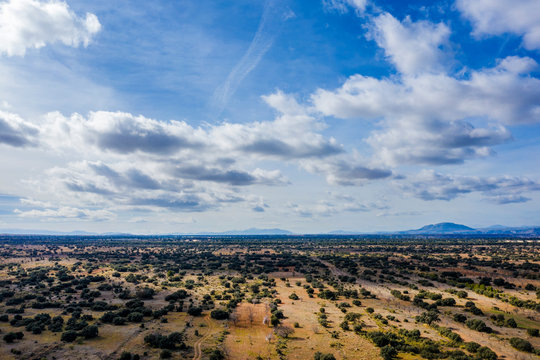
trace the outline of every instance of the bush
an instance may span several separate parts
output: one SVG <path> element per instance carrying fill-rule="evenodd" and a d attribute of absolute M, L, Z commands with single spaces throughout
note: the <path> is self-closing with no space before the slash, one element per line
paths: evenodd
<path fill-rule="evenodd" d="M 187 313 L 192 316 L 200 316 L 202 313 L 202 308 L 198 307 L 195 307 L 193 306 L 188 309 Z"/>
<path fill-rule="evenodd" d="M 19 340 L 23 338 L 24 336 L 25 335 L 21 332 L 10 332 L 5 335 L 4 334 L 3 340 L 7 343 L 12 343 L 16 340 Z"/>
<path fill-rule="evenodd" d="M 314 355 L 314 360 L 336 360 L 333 354 L 324 354 L 320 352 L 316 352 Z"/>
<path fill-rule="evenodd" d="M 152 288 L 146 287 L 142 289 L 141 289 L 136 292 L 136 297 L 140 299 L 152 299 L 155 293 L 155 292 Z"/>
<path fill-rule="evenodd" d="M 385 345 L 387 346 L 382 347 L 380 351 L 380 353 L 383 359 L 385 360 L 389 360 L 394 359 L 397 355 L 398 354 L 396 350 L 393 346 L 389 345 Z"/>
<path fill-rule="evenodd" d="M 526 352 L 533 352 L 534 348 L 530 342 L 520 338 L 514 337 L 509 340 L 509 341 L 512 347 L 513 347 L 518 350 Z"/>
<path fill-rule="evenodd" d="M 476 354 L 478 359 L 487 360 L 496 360 L 499 358 L 498 357 L 495 352 L 493 352 L 490 348 L 483 346 L 485 347 L 481 347 L 478 349 Z"/>
<path fill-rule="evenodd" d="M 65 342 L 71 342 L 75 341 L 78 336 L 78 334 L 76 331 L 72 330 L 65 331 L 67 332 L 62 333 L 61 340 Z"/>
<path fill-rule="evenodd" d="M 299 300 L 299 298 L 297 294 L 293 293 L 289 296 L 290 299 L 295 300 Z"/>
<path fill-rule="evenodd" d="M 95 325 L 91 325 L 84 328 L 80 331 L 80 335 L 87 339 L 96 338 L 98 335 L 98 327 Z"/>
<path fill-rule="evenodd" d="M 390 343 L 391 339 L 388 335 L 382 332 L 378 331 L 373 331 L 375 332 L 370 332 L 369 331 L 368 336 L 375 345 L 382 348 Z"/>
<path fill-rule="evenodd" d="M 337 293 L 330 290 L 324 290 L 319 293 L 319 297 L 323 299 L 330 300 L 336 300 L 338 296 Z"/>
<path fill-rule="evenodd" d="M 209 359 L 212 360 L 221 360 L 225 359 L 225 357 L 221 350 L 217 349 L 215 349 L 210 355 Z"/>
<path fill-rule="evenodd" d="M 416 320 L 421 323 L 431 324 L 434 322 L 440 321 L 439 320 L 439 316 L 437 312 L 430 310 L 432 311 L 425 312 L 420 315 L 416 317 Z"/>
<path fill-rule="evenodd" d="M 124 351 L 119 358 L 119 360 L 132 360 L 132 354 L 129 352 Z"/>
<path fill-rule="evenodd" d="M 538 337 L 539 335 L 539 329 L 535 329 L 529 328 L 528 330 L 527 328 L 527 333 L 529 336 Z"/>
<path fill-rule="evenodd" d="M 517 324 L 515 320 L 512 318 L 510 318 L 506 320 L 506 326 L 510 327 L 511 328 L 517 328 Z"/>
<path fill-rule="evenodd" d="M 130 322 L 141 322 L 143 319 L 143 314 L 139 312 L 132 312 L 127 316 L 127 320 Z"/>
<path fill-rule="evenodd" d="M 144 342 L 150 346 L 154 348 L 167 349 L 172 350 L 176 348 L 178 343 L 182 349 L 184 345 L 183 341 L 182 334 L 178 332 L 174 332 L 166 336 L 159 334 L 150 334 L 144 337 Z"/>
<path fill-rule="evenodd" d="M 227 310 L 219 309 L 215 309 L 217 310 L 213 310 L 210 314 L 211 318 L 218 320 L 225 320 L 229 318 L 229 312 L 225 311 Z"/>
<path fill-rule="evenodd" d="M 160 358 L 163 359 L 168 359 L 172 357 L 172 355 L 171 351 L 167 350 L 163 350 L 160 354 Z"/>
<path fill-rule="evenodd" d="M 470 352 L 472 353 L 476 353 L 479 349 L 481 346 L 481 345 L 475 342 L 468 342 L 464 344 L 465 349 Z"/>
<path fill-rule="evenodd" d="M 456 314 L 453 316 L 453 320 L 457 322 L 464 323 L 467 319 L 468 318 L 464 315 L 462 314 Z"/>
<path fill-rule="evenodd" d="M 473 330 L 475 330 L 480 332 L 491 333 L 492 329 L 485 324 L 482 320 L 476 319 L 471 319 L 466 322 L 466 326 Z"/>

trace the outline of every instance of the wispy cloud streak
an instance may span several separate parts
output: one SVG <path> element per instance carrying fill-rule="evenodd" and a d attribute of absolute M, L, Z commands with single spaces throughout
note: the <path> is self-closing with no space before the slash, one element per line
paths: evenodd
<path fill-rule="evenodd" d="M 258 64 L 263 57 L 271 47 L 280 30 L 282 24 L 288 19 L 294 16 L 292 12 L 286 5 L 289 0 L 267 0 L 265 4 L 263 13 L 256 33 L 247 51 L 231 71 L 224 83 L 217 87 L 214 93 L 211 101 L 211 105 L 214 117 L 218 116 L 223 112 L 229 101 L 245 78 Z"/>

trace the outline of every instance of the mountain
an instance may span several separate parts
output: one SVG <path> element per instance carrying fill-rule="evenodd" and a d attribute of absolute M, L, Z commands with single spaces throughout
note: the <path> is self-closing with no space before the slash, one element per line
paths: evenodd
<path fill-rule="evenodd" d="M 421 234 L 425 233 L 434 234 L 447 234 L 462 233 L 473 232 L 476 230 L 464 225 L 448 222 L 441 223 L 427 225 L 417 230 L 411 230 L 407 233 L 417 233 Z"/>
<path fill-rule="evenodd" d="M 506 235 L 511 236 L 540 236 L 540 226 L 509 227 L 498 225 L 494 225 L 489 227 L 476 229 L 460 224 L 446 222 L 427 225 L 419 229 L 399 232 L 397 234 L 422 235 L 430 234 L 435 235 L 489 235 L 502 236 Z"/>
<path fill-rule="evenodd" d="M 477 230 L 483 234 L 490 235 L 507 235 L 528 236 L 540 236 L 540 226 L 534 226 L 512 227 L 507 227 L 499 225 L 495 225 L 497 226 L 493 226 L 486 228 L 479 229 Z"/>

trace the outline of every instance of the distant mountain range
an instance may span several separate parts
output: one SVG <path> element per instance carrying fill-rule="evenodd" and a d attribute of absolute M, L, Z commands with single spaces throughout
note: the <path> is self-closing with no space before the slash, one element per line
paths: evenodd
<path fill-rule="evenodd" d="M 403 231 L 381 232 L 375 233 L 381 235 L 464 235 L 487 235 L 532 236 L 540 236 L 540 226 L 508 227 L 500 225 L 496 225 L 484 228 L 475 229 L 464 225 L 448 222 L 427 225 L 417 229 Z M 361 235 L 367 233 L 337 230 L 329 233 L 331 235 Z"/>
<path fill-rule="evenodd" d="M 371 233 L 363 232 L 338 230 L 318 235 L 420 235 L 484 235 L 533 236 L 540 236 L 540 226 L 510 227 L 499 225 L 476 229 L 460 224 L 448 222 L 427 225 L 418 229 L 402 231 L 384 232 Z M 295 235 L 295 233 L 287 230 L 277 228 L 267 229 L 251 228 L 244 230 L 235 230 L 220 232 L 180 233 L 159 234 L 162 235 L 189 235 L 212 236 L 246 236 L 269 235 Z M 109 232 L 107 233 L 97 233 L 82 231 L 62 232 L 46 230 L 3 229 L 0 229 L 0 234 L 25 235 L 67 236 L 129 236 L 135 234 Z"/>
<path fill-rule="evenodd" d="M 534 227 L 508 227 L 500 225 L 491 226 L 491 227 L 475 229 L 464 225 L 447 222 L 427 225 L 419 229 L 397 232 L 395 234 L 426 235 L 432 234 L 433 235 L 505 235 L 528 236 L 540 236 L 540 226 Z"/>

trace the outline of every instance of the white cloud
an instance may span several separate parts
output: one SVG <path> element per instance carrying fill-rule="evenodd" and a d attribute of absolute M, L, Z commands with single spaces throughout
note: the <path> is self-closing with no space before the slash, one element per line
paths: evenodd
<path fill-rule="evenodd" d="M 80 45 L 87 46 L 95 34 L 101 29 L 101 25 L 96 15 L 89 13 L 83 18 L 76 15 L 65 2 L 54 0 L 43 2 L 35 0 L 11 0 L 0 3 L 0 52 L 9 56 L 24 56 L 27 50 L 31 48 L 39 49 L 47 44 L 60 42 L 68 46 L 78 47 Z"/>
<path fill-rule="evenodd" d="M 93 221 L 98 221 L 113 220 L 115 217 L 114 213 L 107 210 L 100 209 L 98 210 L 84 209 L 72 207 L 60 207 L 58 208 L 36 209 L 25 211 L 17 209 L 14 211 L 19 217 L 26 218 L 63 219 L 73 219 Z"/>
<path fill-rule="evenodd" d="M 508 176 L 492 177 L 459 176 L 442 174 L 431 170 L 423 170 L 416 176 L 409 181 L 403 181 L 398 184 L 405 192 L 424 200 L 451 200 L 463 195 L 473 193 L 480 193 L 486 200 L 501 204 L 524 202 L 531 200 L 524 195 L 529 192 L 540 191 L 540 183 L 525 177 L 512 177 Z"/>
<path fill-rule="evenodd" d="M 387 57 L 396 67 L 402 74 L 415 74 L 442 70 L 445 62 L 445 53 L 442 48 L 448 45 L 448 39 L 450 35 L 450 29 L 443 23 L 435 24 L 428 21 L 422 21 L 412 22 L 408 16 L 402 23 L 388 13 L 383 13 L 373 19 L 373 23 L 369 28 L 368 37 L 373 38 L 377 43 L 379 47 L 383 48 Z"/>
<path fill-rule="evenodd" d="M 366 120 L 379 120 L 383 130 L 375 130 L 368 139 L 368 143 L 373 146 L 377 157 L 386 164 L 397 165 L 403 162 L 435 164 L 458 163 L 470 158 L 492 154 L 491 146 L 510 140 L 511 134 L 503 125 L 534 123 L 540 122 L 540 80 L 527 74 L 538 64 L 530 58 L 508 57 L 494 67 L 469 72 L 466 77 L 456 77 L 442 73 L 425 73 L 414 76 L 405 76 L 379 79 L 358 75 L 351 76 L 341 87 L 334 91 L 319 89 L 312 97 L 313 105 L 324 115 L 345 118 L 358 118 Z"/>
<path fill-rule="evenodd" d="M 322 161 L 318 160 L 307 160 L 302 162 L 302 167 L 310 172 L 324 175 L 328 183 L 334 185 L 351 186 L 364 184 L 370 180 L 379 180 L 389 178 L 393 172 L 383 167 L 366 165 L 366 161 L 364 161 L 349 157 L 341 157 Z"/>
<path fill-rule="evenodd" d="M 523 43 L 526 48 L 532 50 L 540 50 L 540 2 L 536 0 L 457 0 L 456 5 L 463 15 L 472 22 L 474 29 L 473 34 L 477 36 L 488 35 L 500 35 L 504 33 L 512 33 L 523 37 Z"/>
<path fill-rule="evenodd" d="M 341 13 L 347 13 L 350 7 L 361 13 L 364 12 L 367 6 L 368 2 L 367 0 L 322 0 L 323 5 L 325 9 L 333 11 L 337 11 Z"/>
<path fill-rule="evenodd" d="M 323 174 L 331 184 L 354 184 L 389 176 L 392 172 L 362 165 L 362 161 L 346 159 L 342 146 L 335 139 L 325 137 L 319 132 L 326 126 L 316 119 L 305 106 L 301 106 L 293 97 L 278 92 L 264 97 L 265 101 L 277 111 L 275 120 L 246 123 L 225 123 L 195 128 L 183 121 L 160 121 L 128 113 L 99 111 L 89 113 L 87 117 L 76 113 L 68 117 L 58 112 L 49 113 L 34 125 L 40 129 L 35 138 L 41 149 L 60 157 L 70 159 L 30 179 L 28 184 L 40 190 L 33 196 L 40 201 L 45 194 L 55 194 L 54 202 L 68 208 L 77 208 L 82 204 L 89 206 L 99 206 L 114 212 L 123 209 L 141 209 L 147 211 L 199 212 L 219 208 L 227 204 L 243 202 L 254 211 L 264 211 L 267 205 L 260 201 L 252 201 L 254 195 L 247 187 L 288 185 L 290 181 L 277 169 L 267 169 L 277 163 L 291 162 L 314 173 Z"/>
<path fill-rule="evenodd" d="M 324 127 L 291 97 L 279 92 L 263 98 L 280 113 L 273 121 L 252 122 L 244 124 L 234 123 L 224 123 L 203 128 L 195 128 L 183 121 L 173 121 L 165 122 L 121 112 L 91 112 L 87 118 L 77 113 L 67 117 L 57 112 L 47 114 L 45 121 L 39 126 L 43 129 L 41 136 L 50 147 L 60 150 L 80 148 L 84 152 L 90 147 L 103 153 L 122 155 L 135 154 L 157 156 L 185 156 L 189 154 L 195 155 L 199 158 L 208 154 L 249 157 L 255 159 L 265 158 L 290 160 L 303 158 L 332 156 L 343 152 L 342 146 L 333 138 L 325 138 L 318 131 Z M 89 146 L 80 147 L 81 143 Z"/>
<path fill-rule="evenodd" d="M 26 121 L 16 114 L 0 110 L 0 143 L 14 147 L 36 146 L 36 138 L 39 131 L 36 126 Z"/>
<path fill-rule="evenodd" d="M 342 118 L 355 118 L 375 122 L 378 127 L 365 141 L 372 146 L 376 159 L 387 165 L 395 166 L 405 163 L 437 165 L 459 163 L 471 158 L 487 156 L 494 153 L 492 147 L 511 139 L 510 131 L 504 126 L 540 122 L 540 80 L 530 75 L 538 65 L 532 58 L 512 56 L 499 60 L 495 67 L 469 71 L 465 69 L 459 74 L 450 73 L 447 64 L 451 60 L 445 50 L 449 45 L 450 30 L 444 23 L 435 24 L 428 21 L 413 22 L 409 17 L 400 22 L 387 12 L 373 18 L 367 35 L 375 40 L 398 71 L 396 75 L 380 79 L 357 74 L 352 76 L 339 88 L 333 91 L 319 89 L 311 97 L 314 107 L 324 115 Z"/>

